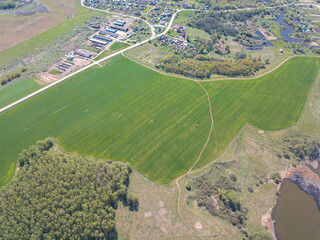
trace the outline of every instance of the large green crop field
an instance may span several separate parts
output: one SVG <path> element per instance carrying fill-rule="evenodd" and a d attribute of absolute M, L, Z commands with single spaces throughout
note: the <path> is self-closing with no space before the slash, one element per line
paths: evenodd
<path fill-rule="evenodd" d="M 0 182 L 2 186 L 13 174 L 17 155 L 21 150 L 48 136 L 56 137 L 65 151 L 87 156 L 131 162 L 140 171 L 152 179 L 162 183 L 166 183 L 185 172 L 195 161 L 205 142 L 210 129 L 210 119 L 207 96 L 198 84 L 187 80 L 165 76 L 137 64 L 119 55 L 103 68 L 92 68 L 1 114 L 0 119 Z M 295 58 L 290 60 L 277 70 L 268 75 L 257 80 L 239 81 L 222 81 L 203 84 L 211 96 L 218 146 L 218 154 L 223 150 L 234 135 L 246 121 L 264 129 L 277 129 L 287 127 L 295 123 L 298 119 L 309 91 L 320 67 L 320 58 Z M 215 142 L 211 141 L 199 164 L 207 162 L 215 155 Z"/>
<path fill-rule="evenodd" d="M 2 87 L 0 87 L 0 108 L 1 108 L 25 96 L 35 91 L 39 88 L 39 85 L 32 80 L 30 79 L 26 79 L 28 80 L 23 80 L 15 83 L 8 86 Z"/>

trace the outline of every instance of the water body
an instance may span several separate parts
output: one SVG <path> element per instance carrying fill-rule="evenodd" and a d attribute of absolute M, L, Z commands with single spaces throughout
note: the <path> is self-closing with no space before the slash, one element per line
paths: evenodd
<path fill-rule="evenodd" d="M 301 43 L 302 41 L 302 39 L 293 38 L 288 35 L 292 33 L 293 29 L 290 27 L 284 22 L 283 18 L 284 16 L 282 12 L 280 12 L 280 14 L 276 21 L 278 23 L 284 26 L 284 30 L 281 30 L 280 33 L 282 37 L 281 40 L 285 40 L 290 43 Z"/>
<path fill-rule="evenodd" d="M 278 197 L 277 204 L 274 209 L 272 213 L 272 217 L 275 221 L 275 227 L 278 240 L 320 240 L 320 212 L 316 203 L 313 197 L 303 191 L 294 183 L 287 179 L 285 179 L 282 184 L 280 190 L 280 196 Z"/>
<path fill-rule="evenodd" d="M 277 19 L 276 22 L 284 26 L 284 29 L 280 31 L 281 37 L 281 38 L 277 40 L 284 40 L 290 43 L 301 43 L 302 41 L 302 39 L 293 38 L 288 34 L 291 34 L 293 30 L 284 22 L 283 18 L 284 16 L 282 12 L 280 12 L 280 14 Z M 256 40 L 261 40 L 265 39 L 266 43 L 264 44 L 259 45 L 255 46 L 249 46 L 242 44 L 241 44 L 245 49 L 250 50 L 263 50 L 264 47 L 273 46 L 272 41 L 267 40 L 264 36 L 259 30 L 255 29 L 255 34 L 259 37 L 251 37 L 251 39 Z M 307 45 L 303 45 L 306 46 L 307 48 Z"/>

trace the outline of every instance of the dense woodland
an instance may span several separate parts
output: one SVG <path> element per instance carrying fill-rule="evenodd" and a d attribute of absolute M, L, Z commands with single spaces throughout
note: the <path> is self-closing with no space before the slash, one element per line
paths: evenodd
<path fill-rule="evenodd" d="M 212 183 L 212 182 L 206 179 L 201 176 L 195 182 L 196 195 L 197 199 L 198 206 L 205 207 L 210 214 L 214 216 L 218 216 L 226 220 L 236 226 L 240 229 L 245 228 L 246 224 L 247 214 L 248 210 L 242 206 L 241 202 L 234 196 L 234 192 L 237 191 L 233 183 L 238 179 L 233 175 L 229 177 L 223 176 L 222 175 L 219 179 Z"/>
<path fill-rule="evenodd" d="M 259 16 L 262 15 L 267 14 L 267 10 L 255 10 L 253 11 L 248 11 L 226 12 L 217 12 L 213 11 L 206 13 L 202 13 L 194 15 L 195 16 L 189 20 L 188 26 L 204 30 L 206 32 L 211 35 L 215 35 L 219 37 L 222 36 L 231 36 L 235 37 L 240 34 L 242 34 L 250 36 L 250 32 L 248 28 L 247 21 L 251 19 L 255 16 Z"/>
<path fill-rule="evenodd" d="M 286 143 L 286 147 L 283 150 L 283 154 L 279 154 L 279 157 L 284 157 L 288 159 L 294 159 L 298 161 L 303 161 L 308 160 L 312 162 L 315 161 L 319 161 L 320 163 L 320 142 L 315 140 L 311 140 L 306 138 L 302 139 L 298 138 L 285 138 L 284 141 Z"/>
<path fill-rule="evenodd" d="M 192 59 L 188 58 L 184 60 L 180 55 L 171 54 L 160 59 L 155 67 L 162 69 L 167 72 L 172 73 L 180 74 L 188 77 L 201 78 L 210 78 L 211 75 L 215 74 L 235 77 L 238 76 L 248 76 L 252 75 L 261 68 L 264 68 L 264 63 L 254 58 L 239 59 L 235 61 L 218 61 L 209 57 L 203 55 L 199 55 Z"/>
<path fill-rule="evenodd" d="M 129 177 L 131 169 L 127 164 L 110 163 L 100 160 L 70 155 L 52 150 L 53 144 L 51 138 L 44 141 L 38 141 L 37 144 L 24 151 L 19 155 L 18 164 L 20 168 L 13 179 L 0 190 L 0 239 L 117 239 L 117 235 L 115 219 L 115 210 L 120 200 L 132 210 L 137 211 L 139 205 L 137 197 L 132 194 L 128 193 Z"/>
<path fill-rule="evenodd" d="M 16 7 L 16 3 L 12 1 L 2 1 L 4 2 L 0 2 L 0 10 L 3 10 L 12 9 Z"/>

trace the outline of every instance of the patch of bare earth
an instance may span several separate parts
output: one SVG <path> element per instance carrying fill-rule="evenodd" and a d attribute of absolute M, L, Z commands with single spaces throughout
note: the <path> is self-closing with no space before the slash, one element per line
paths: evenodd
<path fill-rule="evenodd" d="M 0 16 L 0 51 L 7 49 L 16 45 L 53 27 L 63 22 L 64 20 L 63 16 L 52 14 L 35 14 L 37 15 L 25 16 Z"/>
<path fill-rule="evenodd" d="M 270 33 L 268 35 L 265 30 L 266 29 L 260 28 L 257 29 L 263 34 L 266 39 L 270 41 L 271 40 L 276 40 L 277 38 L 277 37 Z"/>
<path fill-rule="evenodd" d="M 76 57 L 78 58 L 74 58 L 73 63 L 75 64 L 67 70 L 65 71 L 58 70 L 62 73 L 58 75 L 54 75 L 48 72 L 51 70 L 38 74 L 40 81 L 37 82 L 41 85 L 45 85 L 56 81 L 64 77 L 72 72 L 77 70 L 89 64 L 90 64 L 91 61 L 86 59 L 80 58 Z M 59 63 L 54 66 L 50 69 L 54 69 Z"/>

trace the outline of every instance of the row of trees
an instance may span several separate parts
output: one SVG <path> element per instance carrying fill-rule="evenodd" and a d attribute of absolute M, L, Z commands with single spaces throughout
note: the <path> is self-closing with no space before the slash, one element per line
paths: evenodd
<path fill-rule="evenodd" d="M 5 1 L 3 2 L 4 1 L 0 2 L 0 10 L 3 10 L 12 9 L 16 7 L 16 3 L 12 1 Z"/>
<path fill-rule="evenodd" d="M 167 72 L 172 73 L 180 74 L 185 76 L 199 78 L 210 78 L 211 74 L 215 74 L 235 77 L 238 76 L 249 76 L 264 66 L 264 64 L 256 59 L 240 59 L 236 61 L 220 61 L 212 60 L 202 55 L 198 55 L 193 59 L 183 59 L 177 55 L 173 54 L 164 57 L 158 61 L 156 67 L 162 69 Z"/>
<path fill-rule="evenodd" d="M 38 141 L 37 144 L 24 151 L 19 155 L 18 164 L 20 169 L 12 180 L 0 190 L 0 239 L 117 239 L 115 211 L 120 200 L 132 210 L 138 210 L 139 203 L 137 198 L 134 194 L 128 193 L 129 177 L 132 169 L 127 164 L 113 163 L 95 159 L 70 155 L 52 150 L 53 143 L 51 138 L 44 141 Z"/>
<path fill-rule="evenodd" d="M 19 70 L 12 73 L 8 74 L 5 76 L 1 78 L 1 85 L 4 85 L 21 76 L 22 74 L 23 73 L 27 71 L 28 69 L 27 67 L 23 67 L 23 68 Z"/>

